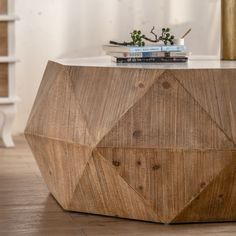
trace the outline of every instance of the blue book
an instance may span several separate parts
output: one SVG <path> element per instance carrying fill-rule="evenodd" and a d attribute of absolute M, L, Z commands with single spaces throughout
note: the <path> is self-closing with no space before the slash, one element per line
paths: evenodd
<path fill-rule="evenodd" d="M 142 47 L 134 46 L 128 46 L 110 45 L 103 45 L 103 49 L 108 52 L 121 52 L 134 53 L 138 53 L 157 52 L 171 52 L 169 51 L 178 52 L 185 51 L 186 49 L 186 47 L 182 45 L 151 45 Z"/>
<path fill-rule="evenodd" d="M 183 45 L 163 45 L 162 47 L 162 51 L 167 52 L 181 52 L 186 50 L 186 47 Z"/>
<path fill-rule="evenodd" d="M 162 50 L 162 46 L 146 46 L 142 47 L 128 47 L 130 52 L 132 53 L 135 52 L 161 52 Z"/>
<path fill-rule="evenodd" d="M 128 52 L 106 52 L 106 54 L 114 57 L 121 58 L 131 58 L 152 57 L 184 57 L 188 56 L 187 52 L 185 51 L 176 52 L 174 51 L 169 52 L 161 51 L 162 52 L 158 51 L 159 52 L 153 51 L 155 52 L 132 52 L 134 53 Z"/>

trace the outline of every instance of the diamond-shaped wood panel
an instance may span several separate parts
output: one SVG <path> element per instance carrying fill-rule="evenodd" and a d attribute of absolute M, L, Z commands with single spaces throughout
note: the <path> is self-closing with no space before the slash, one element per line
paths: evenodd
<path fill-rule="evenodd" d="M 236 91 L 235 70 L 224 69 L 224 73 L 220 70 L 169 70 L 120 68 L 78 67 L 64 66 L 50 61 L 46 70 L 25 130 L 26 137 L 49 189 L 64 209 L 68 210 L 165 223 L 221 221 L 236 220 L 235 184 L 236 186 L 235 111 L 236 104 L 232 90 Z"/>

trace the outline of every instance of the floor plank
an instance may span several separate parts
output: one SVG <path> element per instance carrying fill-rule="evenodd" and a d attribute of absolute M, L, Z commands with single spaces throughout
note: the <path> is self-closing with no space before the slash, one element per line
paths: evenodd
<path fill-rule="evenodd" d="M 163 225 L 152 223 L 128 220 L 109 217 L 99 216 L 80 213 L 66 212 L 58 205 L 54 198 L 50 195 L 38 169 L 35 161 L 23 137 L 15 137 L 16 147 L 11 149 L 0 148 L 0 236 L 69 236 L 73 235 L 84 236 L 102 236 L 106 235 L 119 236 L 152 236 L 156 235 L 161 236 L 186 236 L 184 235 L 199 236 L 205 235 L 214 236 L 236 236 L 236 223 L 187 224 L 185 225 Z"/>

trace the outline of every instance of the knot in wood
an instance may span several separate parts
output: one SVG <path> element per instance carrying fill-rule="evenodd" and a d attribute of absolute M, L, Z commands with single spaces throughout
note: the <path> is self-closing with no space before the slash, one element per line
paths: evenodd
<path fill-rule="evenodd" d="M 141 161 L 138 161 L 136 162 L 139 167 L 141 165 Z"/>
<path fill-rule="evenodd" d="M 165 89 L 169 89 L 171 86 L 169 82 L 166 81 L 162 83 L 162 87 Z"/>
<path fill-rule="evenodd" d="M 140 185 L 139 188 L 139 190 L 143 190 L 143 186 Z"/>
<path fill-rule="evenodd" d="M 155 165 L 151 168 L 154 170 L 158 170 L 160 167 L 160 165 Z"/>
<path fill-rule="evenodd" d="M 134 138 L 135 137 L 137 137 L 141 136 L 141 131 L 139 130 L 135 130 L 133 133 Z"/>
<path fill-rule="evenodd" d="M 139 88 L 144 88 L 144 85 L 141 81 L 138 85 Z"/>
<path fill-rule="evenodd" d="M 118 161 L 113 160 L 112 163 L 113 165 L 117 167 L 120 166 L 120 162 Z"/>

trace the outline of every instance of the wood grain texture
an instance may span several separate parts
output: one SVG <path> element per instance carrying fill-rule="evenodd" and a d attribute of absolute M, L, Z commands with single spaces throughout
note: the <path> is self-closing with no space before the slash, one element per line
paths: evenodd
<path fill-rule="evenodd" d="M 5 64 L 0 64 L 0 97 L 7 97 L 8 95 L 8 64 L 4 63 Z"/>
<path fill-rule="evenodd" d="M 172 70 L 117 68 L 70 66 L 65 66 L 49 61 L 25 130 L 26 136 L 46 182 L 53 195 L 66 210 L 77 211 L 165 223 L 215 221 L 227 221 L 236 220 L 235 214 L 224 214 L 223 210 L 218 213 L 214 210 L 207 210 L 206 206 L 217 207 L 213 196 L 216 188 L 221 189 L 224 181 L 224 189 L 230 193 L 223 199 L 225 212 L 228 208 L 236 210 L 236 205 L 231 198 L 235 197 L 231 186 L 236 185 L 235 178 L 218 177 L 228 174 L 236 156 L 235 141 L 236 134 L 235 125 L 235 104 L 233 96 L 236 84 L 234 80 L 236 73 L 236 69 L 212 70 Z M 204 203 L 195 204 L 202 197 Z M 233 203 L 228 205 L 227 200 Z"/>
<path fill-rule="evenodd" d="M 66 70 L 59 68 L 59 72 L 55 74 L 57 76 L 53 76 L 52 70 L 48 71 L 45 75 L 45 81 L 47 85 L 40 87 L 39 91 L 43 90 L 43 93 L 39 92 L 37 97 L 36 102 L 30 116 L 28 124 L 26 133 L 35 134 L 40 136 L 44 136 L 55 139 L 64 141 L 73 142 L 77 142 L 81 145 L 90 146 L 94 146 L 94 138 L 90 133 L 87 126 L 81 110 L 76 100 L 75 94 L 73 92 L 72 83 L 66 79 L 67 74 Z M 59 67 L 55 67 L 56 70 Z"/>
<path fill-rule="evenodd" d="M 91 147 L 82 146 L 71 143 L 38 136 L 27 136 L 31 149 L 32 149 L 39 167 L 44 178 L 47 184 L 50 191 L 63 207 L 64 208 L 68 208 L 79 180 L 83 174 L 86 165 L 91 156 L 92 151 Z M 79 156 L 83 158 L 77 158 L 79 154 Z"/>
<path fill-rule="evenodd" d="M 163 222 L 167 222 L 170 223 L 185 207 L 191 201 L 201 193 L 214 179 L 222 170 L 230 165 L 236 156 L 236 152 L 226 151 L 186 151 L 159 149 L 135 148 L 97 148 L 98 152 L 115 167 L 117 171 L 128 184 L 144 197 L 145 200 L 150 203 L 153 208 L 159 215 Z"/>
<path fill-rule="evenodd" d="M 208 187 L 204 189 L 202 193 L 188 204 L 183 210 L 172 222 L 187 222 L 210 221 L 214 222 L 223 221 L 227 221 L 227 219 L 232 219 L 236 220 L 236 213 L 235 209 L 236 201 L 236 187 L 235 183 L 236 179 L 236 162 L 234 157 L 234 160 L 229 167 L 223 170 L 212 182 Z"/>
<path fill-rule="evenodd" d="M 232 149 L 234 145 L 232 141 L 228 139 L 225 135 L 209 117 L 199 105 L 184 89 L 169 72 L 165 72 L 150 89 L 116 124 L 111 130 L 100 142 L 97 146 L 104 147 L 132 147 L 155 148 L 153 147 L 168 148 L 195 149 Z"/>
<path fill-rule="evenodd" d="M 0 56 L 7 56 L 8 54 L 8 23 L 6 22 L 0 22 Z"/>
<path fill-rule="evenodd" d="M 80 180 L 74 194 L 74 198 L 71 200 L 71 204 L 69 209 L 84 212 L 127 218 L 142 220 L 155 221 L 153 222 L 161 221 L 157 214 L 147 201 L 146 201 L 132 188 L 128 185 L 122 177 L 118 174 L 114 168 L 111 163 L 106 162 L 100 154 L 96 152 L 93 152 L 93 156 L 85 170 L 83 176 Z"/>
<path fill-rule="evenodd" d="M 122 116 L 145 94 L 153 83 L 163 72 L 162 70 L 154 71 L 156 70 L 147 70 L 119 69 L 114 70 L 111 68 L 80 68 L 79 71 L 76 67 L 72 67 L 70 71 L 70 77 L 73 84 L 73 88 L 76 99 L 84 115 L 84 117 L 87 123 L 87 127 L 94 136 L 96 144 L 100 141 L 103 136 L 112 128 L 115 123 L 119 121 Z"/>
<path fill-rule="evenodd" d="M 236 143 L 236 102 L 234 98 L 236 89 L 235 76 L 235 69 L 228 70 L 196 70 L 186 71 L 178 70 L 172 72 L 173 74 L 178 80 L 195 101 L 207 112 L 209 116 L 228 137 Z M 207 86 L 205 85 L 207 80 Z"/>
<path fill-rule="evenodd" d="M 8 10 L 8 0 L 0 0 L 0 14 L 7 14 Z"/>
<path fill-rule="evenodd" d="M 46 187 L 40 173 L 32 154 L 27 144 L 22 136 L 14 137 L 16 145 L 15 149 L 10 149 L 0 148 L 0 235 L 5 236 L 73 236 L 109 236 L 113 235 L 120 236 L 149 236 L 153 235 L 170 236 L 231 236 L 236 235 L 236 223 L 186 224 L 169 225 L 155 224 L 146 222 L 127 220 L 118 218 L 64 211 L 57 203 Z"/>

